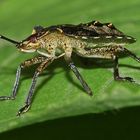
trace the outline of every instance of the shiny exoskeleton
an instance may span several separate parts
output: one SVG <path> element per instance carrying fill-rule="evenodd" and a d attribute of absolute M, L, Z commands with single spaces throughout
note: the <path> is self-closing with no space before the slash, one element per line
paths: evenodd
<path fill-rule="evenodd" d="M 8 41 L 12 43 L 16 44 L 17 49 L 23 52 L 29 53 L 38 52 L 39 56 L 33 58 L 25 61 L 17 68 L 16 78 L 12 92 L 11 96 L 0 96 L 0 100 L 6 100 L 15 99 L 17 91 L 19 85 L 19 81 L 22 69 L 38 63 L 40 63 L 39 67 L 35 71 L 26 101 L 24 106 L 19 110 L 17 114 L 18 116 L 22 113 L 26 112 L 30 108 L 34 91 L 35 89 L 37 78 L 49 64 L 51 64 L 54 60 L 59 58 L 64 57 L 69 66 L 76 76 L 85 90 L 87 94 L 91 96 L 92 92 L 87 83 L 86 83 L 73 62 L 71 58 L 72 52 L 74 52 L 78 55 L 82 57 L 97 58 L 110 59 L 114 61 L 114 79 L 117 80 L 127 81 L 134 82 L 133 78 L 127 77 L 120 77 L 118 69 L 118 57 L 121 52 L 131 57 L 140 63 L 140 59 L 133 53 L 123 47 L 127 44 L 135 43 L 136 39 L 126 35 L 117 29 L 115 27 L 112 23 L 101 23 L 97 21 L 93 21 L 88 23 L 75 25 L 67 24 L 52 26 L 45 28 L 41 26 L 35 26 L 32 35 L 20 42 L 13 40 L 1 35 L 0 38 Z"/>

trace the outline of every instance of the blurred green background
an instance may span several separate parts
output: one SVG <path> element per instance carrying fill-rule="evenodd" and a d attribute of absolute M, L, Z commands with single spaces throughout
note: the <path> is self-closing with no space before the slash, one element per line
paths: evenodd
<path fill-rule="evenodd" d="M 72 0 L 68 1 L 64 0 L 44 0 L 40 1 L 26 0 L 21 1 L 15 0 L 0 0 L 0 30 L 1 34 L 7 35 L 8 37 L 15 38 L 20 41 L 31 33 L 32 29 L 35 25 L 49 26 L 51 25 L 68 23 L 77 24 L 83 22 L 88 22 L 94 20 L 98 20 L 102 22 L 113 22 L 121 30 L 135 37 L 139 40 L 140 31 L 139 27 L 140 19 L 139 11 L 140 4 L 140 0 L 112 0 L 108 1 L 102 0 Z M 38 139 L 63 139 L 67 140 L 76 139 L 121 139 L 125 140 L 139 138 L 140 120 L 140 107 L 133 107 L 126 109 L 116 110 L 100 114 L 92 114 L 80 116 L 59 119 L 45 122 L 24 127 L 0 134 L 0 139 L 6 139 L 4 140 L 14 139 L 14 140 L 31 138 L 35 140 Z M 9 47 L 7 50 L 7 54 L 10 53 L 15 53 L 15 48 Z M 18 58 L 17 62 L 25 59 L 23 58 Z M 137 50 L 138 46 L 136 48 L 132 48 L 133 51 Z M 1 89 L 2 92 L 5 93 L 5 89 Z M 1 47 L 3 42 L 0 41 Z M 140 44 L 138 40 L 137 45 Z M 4 62 L 3 68 L 6 64 Z M 10 59 L 14 59 L 14 56 Z M 8 90 L 10 90 L 10 86 Z"/>

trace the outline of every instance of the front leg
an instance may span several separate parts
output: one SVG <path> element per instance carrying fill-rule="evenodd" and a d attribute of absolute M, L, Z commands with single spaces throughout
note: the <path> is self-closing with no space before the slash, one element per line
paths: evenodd
<path fill-rule="evenodd" d="M 40 65 L 35 72 L 33 77 L 32 80 L 32 81 L 29 91 L 26 101 L 25 100 L 25 105 L 21 108 L 19 110 L 17 114 L 17 116 L 19 116 L 23 113 L 27 112 L 29 109 L 31 105 L 32 101 L 32 99 L 34 92 L 37 80 L 38 77 L 49 64 L 53 62 L 52 61 L 55 59 L 51 58 L 46 58 Z"/>
<path fill-rule="evenodd" d="M 17 94 L 17 90 L 19 85 L 19 81 L 21 74 L 21 70 L 25 68 L 35 64 L 40 63 L 46 59 L 46 57 L 42 56 L 37 56 L 39 57 L 35 57 L 31 59 L 26 60 L 22 63 L 20 65 L 17 70 L 16 75 L 16 77 L 14 85 L 12 90 L 12 94 L 9 96 L 0 96 L 0 100 L 11 100 L 15 99 L 15 98 Z"/>

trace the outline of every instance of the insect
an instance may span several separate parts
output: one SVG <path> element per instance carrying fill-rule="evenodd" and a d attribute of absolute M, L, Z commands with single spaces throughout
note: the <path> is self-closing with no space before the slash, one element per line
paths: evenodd
<path fill-rule="evenodd" d="M 17 114 L 19 117 L 23 113 L 27 112 L 31 105 L 38 76 L 43 72 L 43 70 L 47 68 L 52 62 L 61 57 L 63 57 L 72 71 L 80 82 L 87 94 L 91 96 L 93 94 L 90 88 L 81 75 L 78 70 L 71 58 L 73 52 L 82 57 L 91 58 L 96 58 L 109 59 L 113 60 L 114 64 L 114 79 L 121 81 L 127 81 L 134 82 L 133 78 L 127 77 L 122 77 L 119 75 L 118 64 L 118 58 L 120 53 L 126 54 L 134 59 L 140 63 L 140 59 L 133 53 L 124 47 L 127 44 L 135 43 L 136 39 L 130 36 L 125 35 L 124 33 L 120 31 L 111 23 L 101 23 L 97 21 L 93 21 L 88 23 L 75 25 L 67 24 L 58 25 L 54 26 L 47 27 L 45 28 L 41 26 L 35 26 L 31 35 L 22 41 L 21 42 L 15 41 L 4 36 L 0 34 L 0 38 L 8 41 L 14 44 L 19 51 L 27 53 L 32 53 L 36 52 L 40 55 L 30 59 L 26 60 L 17 68 L 16 77 L 11 96 L 0 96 L 0 100 L 14 100 L 17 94 L 17 89 L 18 89 L 21 72 L 21 70 L 32 65 L 40 63 L 40 64 L 35 71 L 26 101 L 24 107 L 20 108 Z"/>

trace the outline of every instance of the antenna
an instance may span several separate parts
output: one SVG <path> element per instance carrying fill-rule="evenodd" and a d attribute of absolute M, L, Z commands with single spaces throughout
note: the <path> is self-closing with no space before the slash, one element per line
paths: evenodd
<path fill-rule="evenodd" d="M 2 35 L 0 35 L 0 38 L 8 41 L 12 43 L 17 45 L 21 43 L 16 41 L 15 41 L 6 37 Z"/>

